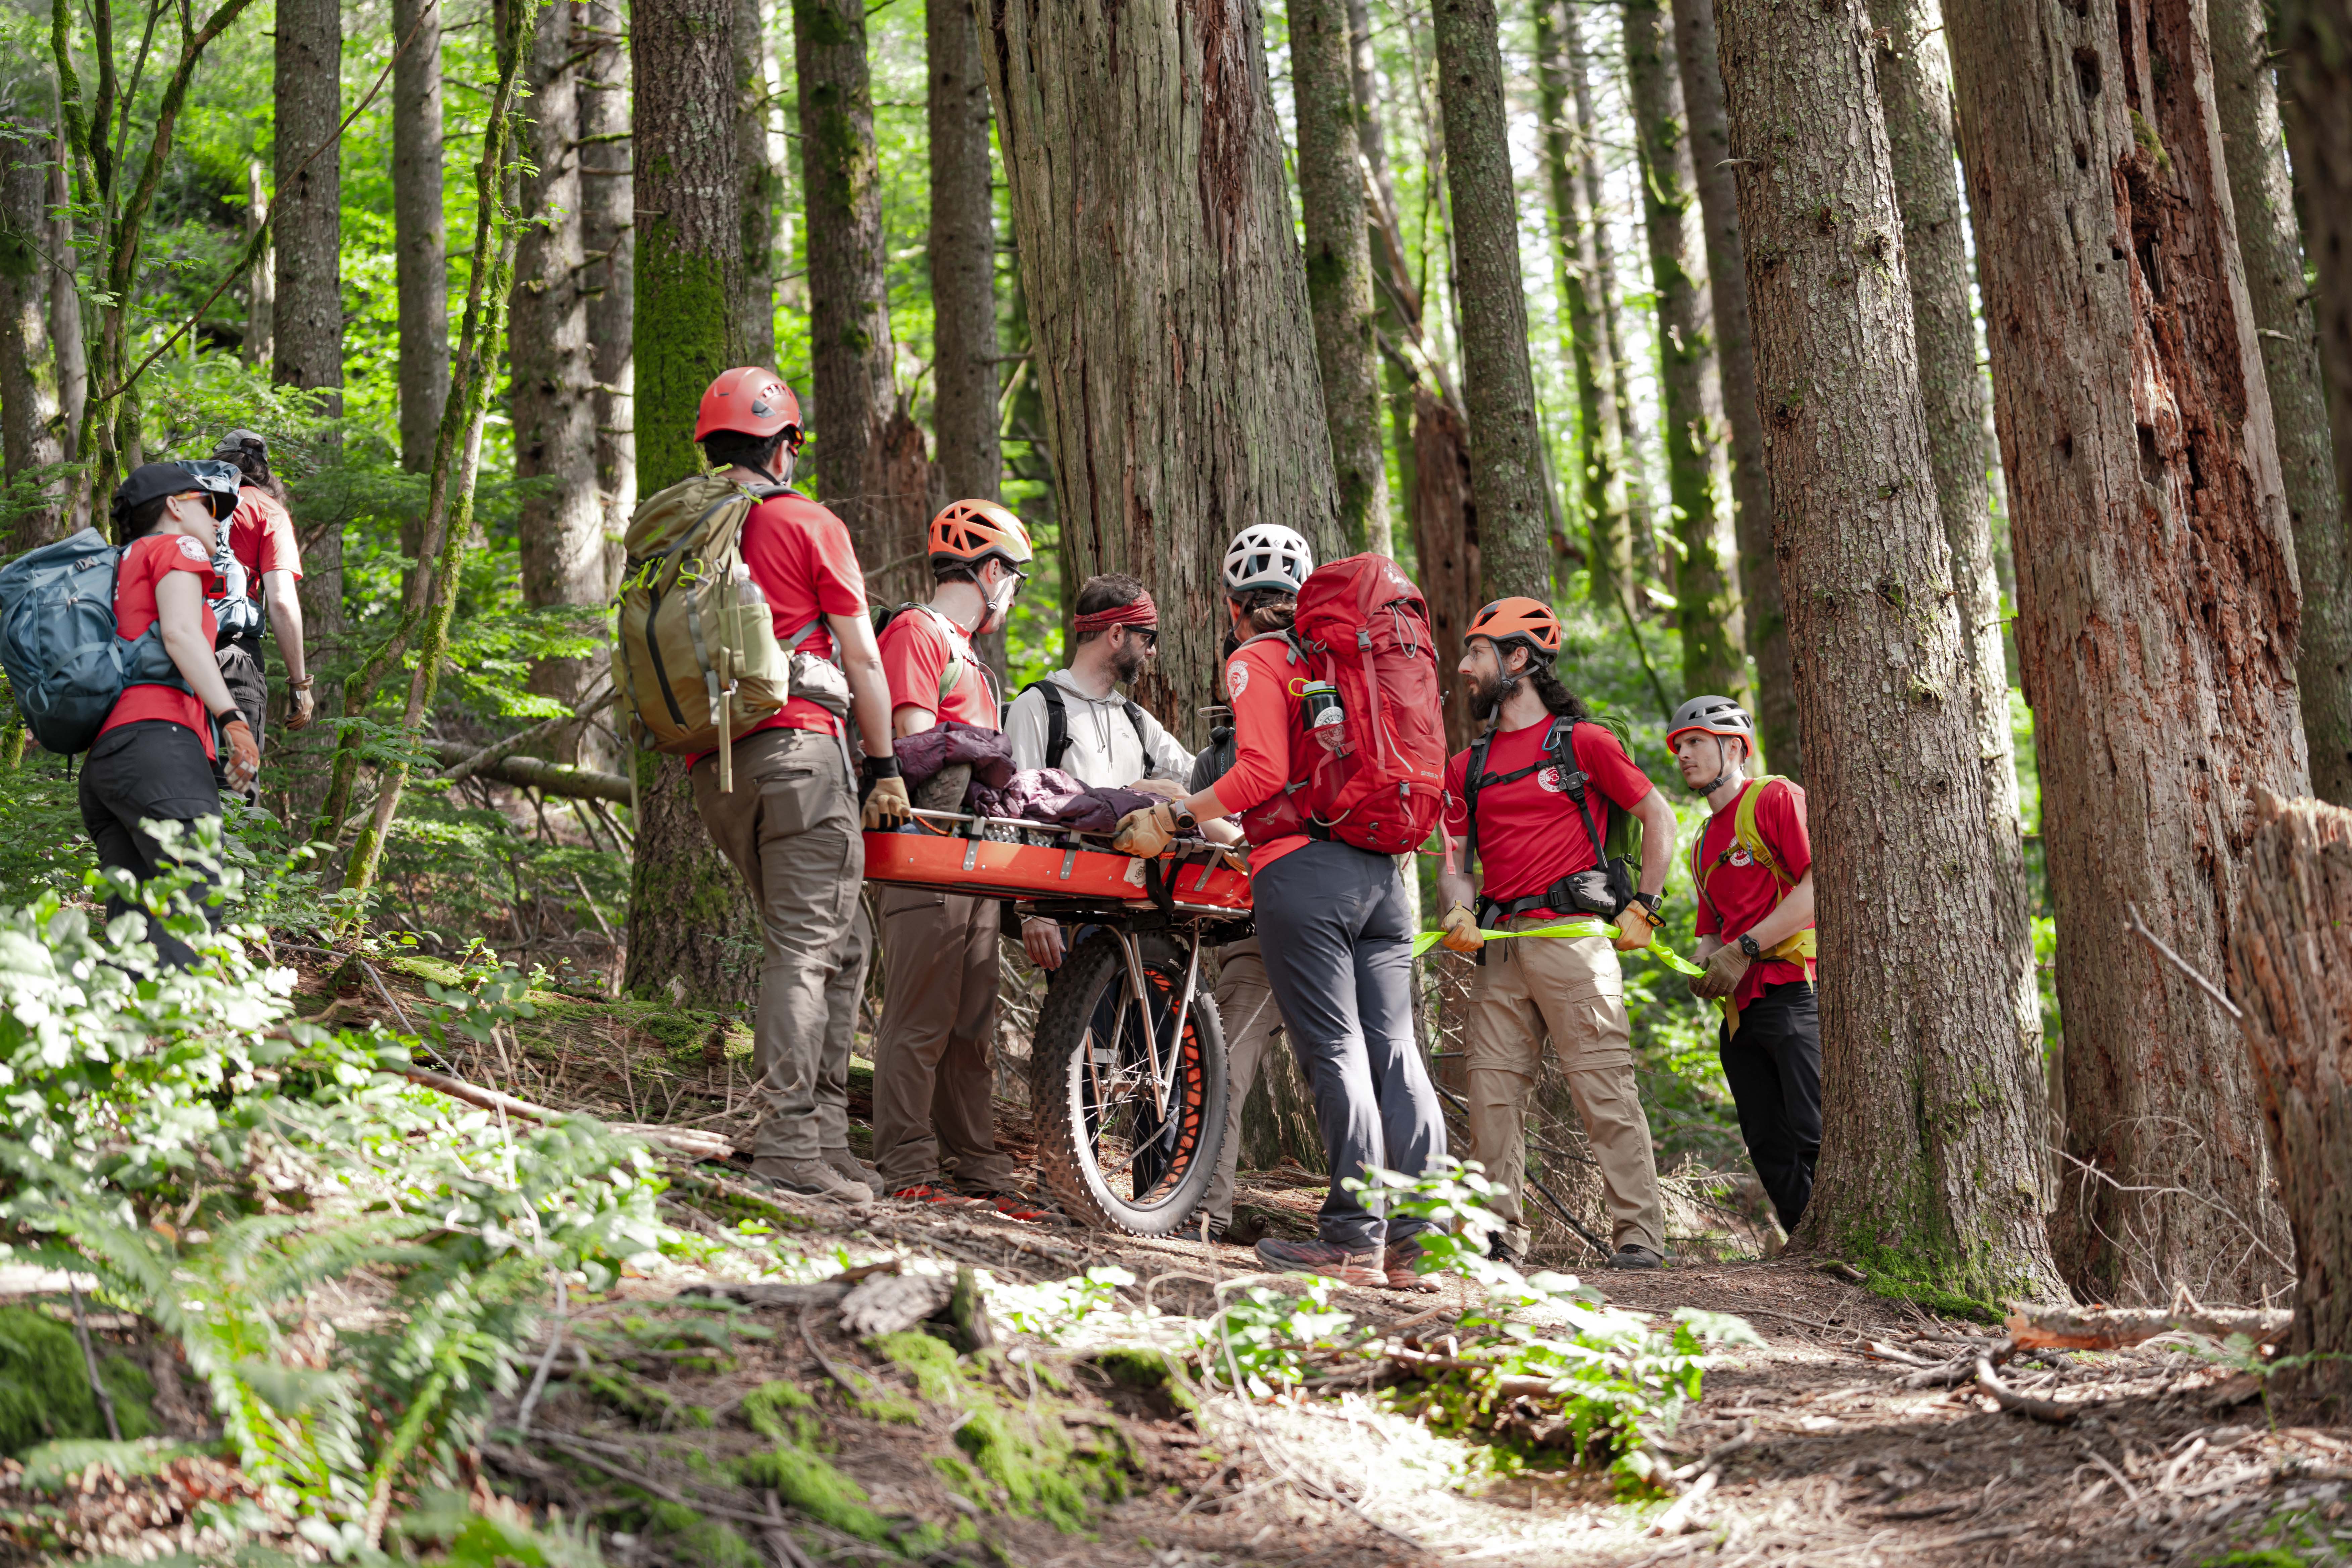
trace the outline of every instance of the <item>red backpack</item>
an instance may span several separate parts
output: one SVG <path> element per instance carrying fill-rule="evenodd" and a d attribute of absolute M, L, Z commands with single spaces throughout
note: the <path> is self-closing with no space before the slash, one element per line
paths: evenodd
<path fill-rule="evenodd" d="M 1398 854 L 1416 849 L 1427 839 L 1440 815 L 1446 752 L 1434 647 L 1423 594 L 1390 559 L 1373 552 L 1331 562 L 1311 572 L 1300 593 L 1292 637 L 1316 677 L 1334 683 L 1340 705 L 1338 742 L 1317 762 L 1308 795 L 1312 815 L 1335 837 L 1373 853 Z"/>

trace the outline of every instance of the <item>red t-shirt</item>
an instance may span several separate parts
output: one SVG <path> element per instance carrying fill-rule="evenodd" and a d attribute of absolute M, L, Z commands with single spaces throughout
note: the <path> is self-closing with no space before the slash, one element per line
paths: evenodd
<path fill-rule="evenodd" d="M 1244 643 L 1225 665 L 1226 691 L 1233 711 L 1235 749 L 1234 765 L 1214 784 L 1217 798 L 1235 817 L 1268 800 L 1278 791 L 1307 776 L 1314 758 L 1300 755 L 1300 702 L 1289 689 L 1294 678 L 1304 679 L 1290 661 L 1287 643 L 1272 638 Z M 1263 843 L 1250 842 L 1252 866 L 1261 868 L 1310 841 L 1304 834 L 1290 834 Z"/>
<path fill-rule="evenodd" d="M 199 574 L 199 588 L 208 594 L 217 591 L 209 551 L 196 540 L 180 535 L 153 532 L 132 542 L 125 550 L 117 577 L 115 608 L 119 637 L 135 641 L 158 620 L 157 585 L 169 573 L 186 572 Z M 201 737 L 208 759 L 216 754 L 212 725 L 206 709 L 194 695 L 161 685 L 143 684 L 126 687 L 100 732 L 142 721 L 164 720 L 192 729 Z M 215 617 L 208 603 L 201 610 L 201 628 L 206 647 L 212 647 L 217 630 Z"/>
<path fill-rule="evenodd" d="M 1781 881 L 1736 844 L 1735 826 L 1739 802 L 1748 791 L 1764 788 L 1756 808 L 1757 830 L 1792 887 L 1811 866 L 1805 791 L 1788 780 L 1747 782 L 1738 796 L 1709 818 L 1694 848 L 1692 869 L 1702 896 L 1698 898 L 1696 935 L 1717 934 L 1734 940 L 1769 914 L 1783 897 Z M 1741 1008 L 1752 1003 L 1764 986 L 1809 979 L 1803 963 L 1776 960 L 1753 963 L 1732 997 Z"/>
<path fill-rule="evenodd" d="M 825 616 L 864 616 L 866 607 L 863 576 L 845 524 L 828 509 L 799 495 L 783 495 L 759 503 L 744 525 L 742 550 L 748 572 L 768 598 L 775 637 L 781 645 L 803 626 L 816 623 L 797 650 L 827 658 L 835 657 L 836 644 Z M 797 696 L 753 730 L 792 729 L 837 735 L 842 723 L 830 710 Z"/>
<path fill-rule="evenodd" d="M 893 709 L 914 706 L 933 713 L 940 721 L 955 721 L 992 731 L 1000 728 L 997 704 L 985 667 L 972 651 L 969 636 L 946 617 L 921 608 L 909 608 L 894 616 L 879 636 L 879 647 Z M 954 673 L 944 698 L 940 687 L 952 665 Z"/>
<path fill-rule="evenodd" d="M 257 600 L 261 595 L 263 573 L 287 570 L 299 579 L 302 574 L 298 543 L 290 514 L 276 500 L 256 486 L 247 485 L 240 489 L 237 505 L 229 521 L 228 542 L 233 555 L 247 569 L 249 591 Z"/>
<path fill-rule="evenodd" d="M 1478 793 L 1478 851 L 1484 898 L 1504 902 L 1541 893 L 1561 879 L 1597 866 L 1599 858 L 1576 803 L 1566 794 L 1559 766 L 1552 763 L 1513 782 L 1486 784 Z M 1606 838 L 1608 826 L 1603 799 L 1628 812 L 1653 791 L 1652 783 L 1631 760 L 1614 733 L 1598 722 L 1580 722 L 1573 728 L 1571 744 L 1577 765 L 1590 776 L 1586 790 L 1595 828 Z M 1538 763 L 1553 724 L 1547 721 L 1494 735 L 1483 770 L 1487 776 L 1507 775 Z M 1464 837 L 1468 832 L 1467 791 L 1471 750 L 1452 757 L 1446 773 L 1444 830 L 1450 837 Z M 1537 913 L 1576 914 L 1573 910 Z"/>

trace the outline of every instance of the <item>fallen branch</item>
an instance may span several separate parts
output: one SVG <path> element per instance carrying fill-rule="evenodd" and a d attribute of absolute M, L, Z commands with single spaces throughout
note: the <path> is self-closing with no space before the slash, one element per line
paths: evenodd
<path fill-rule="evenodd" d="M 470 763 L 472 772 L 510 784 L 539 789 L 566 798 L 627 803 L 631 797 L 630 781 L 625 775 L 572 767 L 529 757 L 504 756 L 487 763 L 478 761 L 481 751 L 462 742 L 425 740 L 421 748 L 447 769 Z"/>
<path fill-rule="evenodd" d="M 413 1067 L 404 1069 L 409 1080 L 478 1108 L 546 1123 L 561 1119 L 566 1114 L 431 1069 Z M 614 1123 L 611 1129 L 697 1160 L 727 1158 L 734 1152 L 732 1142 L 714 1133 L 636 1123 Z"/>
<path fill-rule="evenodd" d="M 1692 1516 L 1698 1506 L 1715 1488 L 1719 1479 L 1719 1470 L 1709 1468 L 1701 1474 L 1690 1489 L 1651 1525 L 1645 1533 L 1654 1536 L 1672 1536 L 1681 1534 L 1693 1524 Z"/>
<path fill-rule="evenodd" d="M 2077 1416 L 2074 1410 L 2050 1401 L 2026 1395 L 2008 1387 L 1995 1374 L 1990 1360 L 1979 1356 L 1976 1364 L 1976 1382 L 1979 1388 L 1993 1399 L 2003 1408 L 2053 1426 L 2070 1426 Z"/>
<path fill-rule="evenodd" d="M 2278 1343 L 2291 1328 L 2292 1312 L 2281 1310 L 2184 1307 L 2154 1309 L 2058 1306 L 2011 1302 L 2007 1325 L 2011 1340 L 2019 1348 L 2094 1350 L 2126 1348 L 2167 1333 L 2186 1331 L 2219 1341 L 2242 1333 L 2259 1343 Z"/>
<path fill-rule="evenodd" d="M 586 721 L 616 700 L 617 691 L 607 685 L 600 696 L 573 712 L 560 715 L 500 740 L 493 742 L 446 768 L 439 776 L 443 782 L 454 783 L 475 773 L 490 768 L 524 748 L 551 738 L 574 724 Z"/>

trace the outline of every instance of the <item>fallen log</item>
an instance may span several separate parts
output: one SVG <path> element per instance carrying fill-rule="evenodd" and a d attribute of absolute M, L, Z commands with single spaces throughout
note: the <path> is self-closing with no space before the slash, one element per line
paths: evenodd
<path fill-rule="evenodd" d="M 2220 1341 L 2241 1333 L 2259 1343 L 2281 1343 L 2293 1323 L 2288 1310 L 2194 1307 L 2151 1309 L 2058 1306 L 2012 1302 L 2006 1325 L 2011 1340 L 2019 1349 L 2106 1350 L 2130 1347 L 2168 1332 L 2188 1332 Z"/>
<path fill-rule="evenodd" d="M 422 748 L 446 769 L 471 763 L 471 773 L 568 798 L 605 800 L 626 805 L 631 799 L 631 781 L 625 775 L 568 766 L 536 758 L 509 755 L 481 761 L 481 750 L 456 741 L 425 741 Z"/>
<path fill-rule="evenodd" d="M 2027 1415 L 2032 1419 L 2054 1426 L 2070 1426 L 2077 1416 L 2073 1408 L 2021 1394 L 2009 1387 L 1996 1376 L 1989 1359 L 1980 1356 L 1976 1363 L 1976 1382 L 1978 1388 L 1992 1398 L 2004 1409 Z"/>
<path fill-rule="evenodd" d="M 405 1076 L 412 1081 L 477 1107 L 544 1123 L 556 1120 L 565 1114 L 432 1069 L 412 1067 L 405 1069 Z M 637 1137 L 694 1160 L 724 1159 L 735 1152 L 731 1142 L 717 1134 L 647 1124 L 612 1124 L 613 1131 Z"/>

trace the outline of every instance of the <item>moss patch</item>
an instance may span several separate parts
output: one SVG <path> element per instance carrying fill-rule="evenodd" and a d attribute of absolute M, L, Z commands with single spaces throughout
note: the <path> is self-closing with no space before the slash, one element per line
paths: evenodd
<path fill-rule="evenodd" d="M 765 1384 L 744 1397 L 742 1406 L 747 1423 L 757 1432 L 773 1440 L 812 1448 L 822 1427 L 814 1413 L 814 1402 L 803 1389 L 790 1380 L 776 1380 Z"/>
<path fill-rule="evenodd" d="M 867 1542 L 882 1543 L 892 1540 L 891 1524 L 869 1506 L 867 1493 L 856 1482 L 821 1457 L 794 1445 L 782 1443 L 765 1452 L 748 1456 L 735 1465 L 739 1480 L 744 1485 L 774 1489 L 784 1502 L 827 1525 Z"/>
<path fill-rule="evenodd" d="M 961 1405 L 962 1382 L 955 1349 L 940 1340 L 916 1330 L 876 1337 L 867 1342 L 873 1350 L 911 1375 L 921 1396 L 934 1404 L 953 1407 Z"/>
<path fill-rule="evenodd" d="M 1199 1405 L 1164 1351 L 1146 1349 L 1107 1349 L 1090 1358 L 1093 1364 L 1105 1373 L 1120 1387 L 1139 1394 L 1154 1415 L 1165 1418 L 1198 1413 Z"/>
<path fill-rule="evenodd" d="M 71 1328 L 30 1307 L 0 1308 L 0 1452 L 16 1456 L 47 1440 L 106 1437 L 105 1420 L 91 1392 L 82 1352 Z M 112 1401 L 124 1440 L 149 1436 L 157 1430 L 150 1407 L 153 1390 L 145 1373 L 121 1354 L 109 1354 L 100 1360 L 100 1375 Z"/>
<path fill-rule="evenodd" d="M 661 1501 L 651 1508 L 650 1520 L 653 1531 L 674 1539 L 676 1558 L 711 1568 L 766 1568 L 767 1559 L 748 1539 L 726 1523 L 705 1517 L 687 1506 Z"/>

